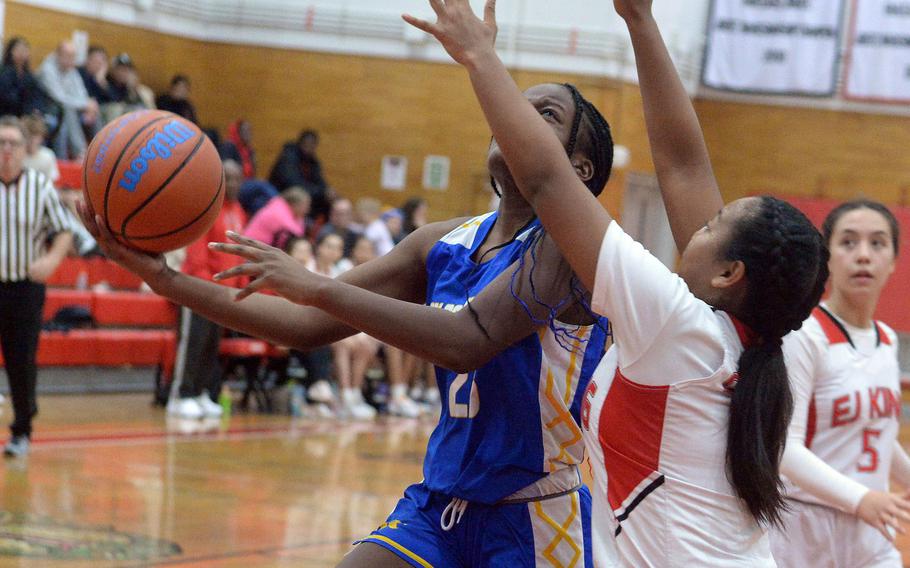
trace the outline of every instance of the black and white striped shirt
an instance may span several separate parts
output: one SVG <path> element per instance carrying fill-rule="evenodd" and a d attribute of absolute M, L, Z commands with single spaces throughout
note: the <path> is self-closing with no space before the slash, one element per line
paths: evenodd
<path fill-rule="evenodd" d="M 42 173 L 26 168 L 22 172 L 18 179 L 8 185 L 0 181 L 0 282 L 12 282 L 26 280 L 31 263 L 44 251 L 44 243 L 49 234 L 62 231 L 72 231 L 74 220 L 67 212 L 50 180 Z"/>

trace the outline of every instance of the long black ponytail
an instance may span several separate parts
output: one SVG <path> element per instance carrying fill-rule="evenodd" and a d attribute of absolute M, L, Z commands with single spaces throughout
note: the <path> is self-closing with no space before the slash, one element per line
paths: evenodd
<path fill-rule="evenodd" d="M 779 469 L 793 406 L 792 396 L 782 350 L 782 338 L 788 333 L 799 328 L 819 301 L 828 277 L 828 252 L 820 234 L 801 212 L 787 203 L 772 197 L 762 197 L 756 211 L 746 216 L 735 229 L 726 256 L 727 260 L 738 260 L 744 263 L 748 286 L 746 296 L 737 316 L 756 333 L 757 337 L 746 345 L 738 363 L 738 379 L 733 390 L 730 412 L 726 459 L 729 478 L 739 497 L 743 499 L 753 517 L 762 524 L 779 524 L 785 503 Z"/>

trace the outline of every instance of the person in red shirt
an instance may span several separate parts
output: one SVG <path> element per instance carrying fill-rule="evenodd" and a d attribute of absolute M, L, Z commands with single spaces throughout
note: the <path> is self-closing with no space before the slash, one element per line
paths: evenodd
<path fill-rule="evenodd" d="M 221 407 L 212 400 L 217 394 L 222 373 L 218 358 L 220 341 L 223 334 L 222 327 L 187 308 L 181 308 L 178 334 L 179 338 L 174 369 L 174 381 L 167 409 L 168 413 L 184 418 L 219 417 L 222 411 Z M 214 275 L 233 266 L 232 258 L 228 255 L 208 249 L 208 242 L 224 242 L 227 231 L 241 232 L 246 224 L 246 215 L 237 199 L 243 178 L 243 169 L 235 160 L 224 160 L 223 167 L 225 182 L 225 197 L 221 211 L 211 229 L 199 239 L 187 247 L 182 269 L 184 273 L 211 281 Z M 220 282 L 226 286 L 242 287 L 242 281 L 238 279 Z"/>

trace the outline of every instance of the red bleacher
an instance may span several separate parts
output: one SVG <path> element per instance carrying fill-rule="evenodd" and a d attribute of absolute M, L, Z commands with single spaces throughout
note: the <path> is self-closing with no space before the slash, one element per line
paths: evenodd
<path fill-rule="evenodd" d="M 68 331 L 42 331 L 37 361 L 40 366 L 156 366 L 166 381 L 170 378 L 176 350 L 177 307 L 161 297 L 146 291 L 140 291 L 142 280 L 113 262 L 101 257 L 89 258 L 66 258 L 48 282 L 48 290 L 44 310 L 44 320 L 48 321 L 64 306 L 81 306 L 89 311 L 98 327 L 91 329 L 75 329 Z M 220 351 L 222 355 L 232 357 L 279 357 L 286 354 L 265 341 L 251 338 L 232 338 L 223 340 Z M 61 189 L 82 189 L 82 164 L 78 162 L 58 161 L 59 176 L 58 185 Z"/>

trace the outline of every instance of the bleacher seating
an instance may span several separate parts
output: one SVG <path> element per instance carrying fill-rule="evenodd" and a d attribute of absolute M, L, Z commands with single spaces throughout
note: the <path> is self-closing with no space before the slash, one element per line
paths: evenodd
<path fill-rule="evenodd" d="M 177 344 L 176 335 L 178 309 L 167 300 L 150 292 L 141 290 L 142 280 L 113 262 L 101 257 L 85 258 L 67 257 L 49 280 L 44 312 L 44 321 L 50 321 L 61 308 L 76 306 L 84 307 L 94 320 L 95 327 L 74 329 L 68 331 L 46 330 L 42 332 L 38 355 L 38 366 L 157 367 L 159 379 L 166 385 L 171 379 Z M 266 342 L 255 338 L 225 338 L 221 344 L 220 355 L 230 358 L 262 358 L 285 357 L 286 353 Z M 82 164 L 78 162 L 58 161 L 60 176 L 57 186 L 63 189 L 82 189 Z M 250 388 L 257 388 L 252 381 Z"/>

